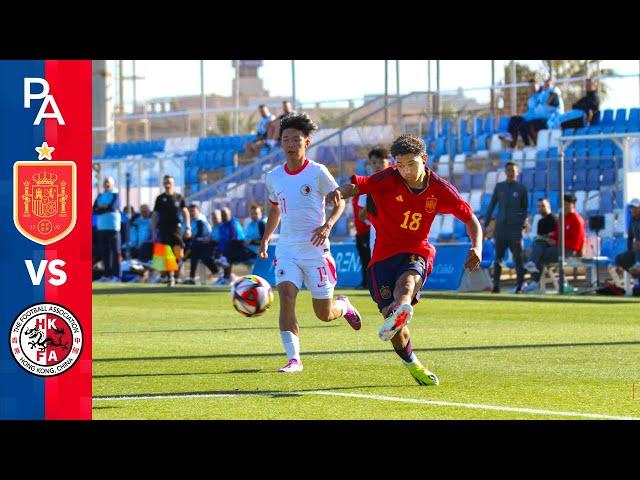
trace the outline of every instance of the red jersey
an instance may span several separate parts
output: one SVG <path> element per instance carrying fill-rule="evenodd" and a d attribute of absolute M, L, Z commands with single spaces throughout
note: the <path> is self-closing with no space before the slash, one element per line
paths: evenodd
<path fill-rule="evenodd" d="M 362 207 L 358 206 L 358 200 L 360 196 L 359 195 L 352 198 L 352 204 L 354 215 L 354 222 L 356 230 L 356 235 L 359 235 L 367 233 L 370 231 L 370 225 L 364 222 L 359 219 L 359 213 Z"/>
<path fill-rule="evenodd" d="M 576 252 L 581 252 L 584 245 L 585 235 L 585 225 L 584 220 L 580 214 L 576 212 L 565 214 L 565 247 Z M 549 236 L 557 241 L 559 234 L 560 222 L 558 219 L 556 231 L 551 233 Z"/>
<path fill-rule="evenodd" d="M 427 261 L 435 256 L 435 248 L 428 241 L 431 226 L 436 214 L 452 214 L 465 223 L 469 222 L 474 212 L 469 204 L 461 198 L 456 188 L 427 168 L 427 186 L 416 194 L 403 179 L 394 165 L 371 176 L 352 176 L 351 182 L 358 186 L 360 193 L 370 195 L 375 208 L 369 214 L 369 218 L 376 230 L 376 240 L 372 257 L 369 265 L 401 253 L 417 254 L 423 256 Z"/>

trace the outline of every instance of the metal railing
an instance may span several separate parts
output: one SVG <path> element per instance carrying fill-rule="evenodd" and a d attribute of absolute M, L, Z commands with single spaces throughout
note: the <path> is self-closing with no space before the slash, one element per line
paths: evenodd
<path fill-rule="evenodd" d="M 347 125 L 328 135 L 312 145 L 310 148 L 317 148 L 335 137 L 339 137 L 338 162 L 339 176 L 343 177 L 343 133 L 347 130 L 356 126 L 368 119 L 380 113 L 389 107 L 402 102 L 412 96 L 419 95 L 423 95 L 427 92 L 412 92 L 389 101 L 388 105 L 378 108 Z M 188 201 L 195 200 L 208 200 L 222 192 L 219 192 L 220 187 L 234 181 L 234 179 L 239 179 L 244 177 L 247 172 L 254 168 L 270 163 L 282 150 L 278 149 L 264 157 L 258 158 L 241 169 L 224 178 L 217 181 L 205 189 L 200 191 L 189 197 Z M 225 195 L 231 192 L 242 184 L 238 183 L 231 188 L 224 191 Z"/>

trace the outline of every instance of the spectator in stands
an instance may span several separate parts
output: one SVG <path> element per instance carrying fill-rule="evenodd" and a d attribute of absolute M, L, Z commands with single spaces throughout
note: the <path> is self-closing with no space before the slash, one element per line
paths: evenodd
<path fill-rule="evenodd" d="M 572 110 L 563 114 L 555 113 L 550 118 L 547 125 L 549 129 L 582 128 L 591 124 L 599 110 L 600 101 L 597 90 L 598 82 L 589 78 L 586 81 L 586 95 L 572 105 Z"/>
<path fill-rule="evenodd" d="M 98 195 L 93 205 L 93 211 L 97 216 L 98 247 L 104 268 L 104 274 L 102 278 L 97 281 L 105 282 L 118 282 L 120 273 L 121 249 L 121 240 L 120 235 L 121 223 L 121 219 L 119 195 L 115 188 L 115 181 L 113 177 L 107 177 L 104 181 L 103 185 L 104 189 L 102 193 Z"/>
<path fill-rule="evenodd" d="M 204 263 L 214 276 L 217 274 L 218 269 L 214 263 L 213 259 L 214 249 L 211 237 L 212 232 L 212 228 L 204 215 L 200 212 L 200 203 L 194 201 L 188 206 L 191 224 L 192 237 L 188 243 L 187 247 L 190 251 L 190 278 L 184 283 L 194 285 L 195 283 L 195 274 L 199 260 Z"/>
<path fill-rule="evenodd" d="M 185 204 L 184 198 L 174 190 L 175 185 L 174 178 L 169 175 L 164 175 L 163 182 L 165 192 L 157 197 L 154 206 L 152 217 L 152 239 L 154 247 L 152 266 L 156 271 L 168 273 L 168 286 L 173 287 L 181 265 L 181 261 L 184 255 L 184 244 L 180 214 L 182 213 L 182 220 L 186 225 L 184 236 L 187 239 L 191 237 L 190 216 Z"/>
<path fill-rule="evenodd" d="M 508 133 L 499 136 L 504 141 L 509 143 L 509 147 L 513 149 L 516 147 L 518 136 L 520 134 L 526 147 L 530 145 L 529 125 L 528 121 L 535 119 L 535 112 L 538 105 L 541 92 L 540 85 L 536 79 L 532 78 L 529 83 L 531 94 L 527 102 L 528 111 L 523 116 L 515 115 L 509 119 L 508 129 Z"/>
<path fill-rule="evenodd" d="M 577 199 L 574 194 L 570 193 L 564 195 L 565 223 L 564 238 L 565 244 L 565 257 L 581 257 L 585 238 L 585 225 L 583 217 L 577 212 L 576 205 Z M 552 244 L 543 250 L 536 262 L 536 271 L 532 275 L 532 281 L 526 288 L 525 292 L 528 293 L 538 290 L 538 284 L 542 272 L 547 264 L 558 262 L 559 252 L 558 238 L 559 236 L 560 223 L 558 220 L 556 229 L 548 235 Z"/>
<path fill-rule="evenodd" d="M 290 114 L 297 114 L 292 105 L 290 101 L 282 101 L 283 109 L 283 113 L 275 119 L 268 124 L 267 129 L 267 140 L 266 142 L 269 147 L 274 147 L 279 145 L 280 137 L 280 123 L 282 119 L 286 116 Z"/>
<path fill-rule="evenodd" d="M 226 207 L 221 210 L 221 218 L 222 222 L 219 227 L 219 243 L 218 247 L 228 262 L 228 265 L 224 269 L 224 275 L 214 285 L 229 285 L 231 278 L 231 266 L 235 263 L 245 262 L 256 258 L 256 254 L 244 245 L 245 234 L 241 224 L 237 218 L 232 216 L 229 208 Z"/>
<path fill-rule="evenodd" d="M 253 157 L 257 156 L 267 140 L 267 127 L 270 122 L 275 119 L 275 115 L 271 114 L 268 107 L 263 104 L 258 106 L 261 118 L 258 124 L 256 137 L 253 141 L 249 142 L 244 145 L 245 152 L 248 156 Z"/>
<path fill-rule="evenodd" d="M 250 221 L 246 227 L 246 234 L 245 239 L 248 243 L 248 248 L 252 251 L 257 254 L 260 244 L 266 228 L 266 222 L 267 218 L 263 215 L 262 206 L 254 204 L 250 206 Z"/>
<path fill-rule="evenodd" d="M 511 250 L 517 273 L 517 283 L 513 293 L 521 293 L 524 280 L 524 269 L 522 257 L 522 246 L 523 230 L 526 226 L 528 207 L 528 196 L 526 188 L 521 183 L 517 182 L 518 168 L 514 162 L 509 162 L 505 165 L 506 181 L 497 183 L 487 210 L 484 226 L 485 238 L 489 239 L 487 228 L 491 219 L 494 208 L 498 205 L 495 227 L 495 248 L 496 254 L 493 273 L 494 281 L 492 293 L 500 293 L 501 263 L 507 247 Z"/>
<path fill-rule="evenodd" d="M 551 211 L 551 207 L 548 198 L 540 198 L 537 203 L 537 211 L 541 218 L 539 220 L 537 224 L 537 234 L 533 241 L 533 250 L 529 261 L 525 264 L 525 268 L 532 273 L 539 273 L 538 263 L 545 249 L 556 245 L 556 242 L 549 235 L 557 230 L 557 219 Z"/>
<path fill-rule="evenodd" d="M 615 261 L 616 265 L 621 267 L 630 272 L 633 277 L 640 277 L 640 199 L 635 198 L 629 202 L 629 206 L 631 215 L 631 220 L 628 233 L 628 250 L 616 256 Z M 634 289 L 640 289 L 640 282 L 636 279 L 636 285 Z"/>
<path fill-rule="evenodd" d="M 152 259 L 153 252 L 152 231 L 151 233 L 152 223 L 152 213 L 148 204 L 142 204 L 140 207 L 140 214 L 133 219 L 131 223 L 130 234 L 130 243 L 132 250 L 132 257 L 138 259 L 143 262 L 148 262 Z"/>
<path fill-rule="evenodd" d="M 525 115 L 525 120 L 527 120 L 529 131 L 534 143 L 537 143 L 537 139 L 538 131 L 547 128 L 548 120 L 555 114 L 564 114 L 564 105 L 561 92 L 559 88 L 555 86 L 552 79 L 548 78 L 545 82 L 544 87 L 539 97 L 539 103 L 530 116 Z"/>
<path fill-rule="evenodd" d="M 365 193 L 353 198 L 352 202 L 354 207 L 354 215 L 356 219 L 356 245 L 360 257 L 362 268 L 362 287 L 367 289 L 366 278 L 366 272 L 374 247 L 376 235 L 375 227 L 368 221 L 368 211 L 376 208 Z M 371 175 L 389 167 L 391 160 L 391 153 L 387 148 L 379 146 L 372 149 L 368 155 L 368 165 Z M 358 234 L 358 219 L 361 225 L 360 230 L 363 233 Z M 365 233 L 365 231 L 362 226 L 367 227 Z"/>
<path fill-rule="evenodd" d="M 121 213 L 121 228 L 120 232 L 121 236 L 121 250 L 128 253 L 129 258 L 131 255 L 131 245 L 130 238 L 131 234 L 130 229 L 130 224 L 133 219 L 138 215 L 135 210 L 132 206 L 126 205 Z M 127 256 L 123 252 L 123 257 Z"/>

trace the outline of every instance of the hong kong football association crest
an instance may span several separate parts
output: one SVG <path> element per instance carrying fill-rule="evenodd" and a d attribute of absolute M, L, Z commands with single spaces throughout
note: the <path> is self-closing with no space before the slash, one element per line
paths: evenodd
<path fill-rule="evenodd" d="M 76 206 L 76 167 L 74 162 L 68 161 L 19 161 L 14 164 L 14 189 L 13 193 L 14 209 L 14 223 L 17 229 L 26 237 L 33 241 L 43 245 L 48 245 L 62 239 L 72 231 L 75 225 L 77 213 Z"/>
<path fill-rule="evenodd" d="M 70 369 L 76 362 L 80 356 L 83 344 L 83 336 L 80 323 L 69 309 L 54 303 L 39 303 L 26 308 L 15 319 L 10 332 L 10 349 L 15 359 L 20 366 L 31 374 L 45 377 L 59 375 Z"/>

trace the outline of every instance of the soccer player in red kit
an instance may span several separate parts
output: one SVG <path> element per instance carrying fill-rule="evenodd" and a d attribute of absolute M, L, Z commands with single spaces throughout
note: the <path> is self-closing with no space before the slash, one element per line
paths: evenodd
<path fill-rule="evenodd" d="M 373 202 L 373 208 L 368 210 L 369 218 L 376 230 L 377 236 L 372 257 L 367 272 L 368 288 L 384 319 L 378 334 L 383 341 L 390 340 L 394 349 L 419 385 L 438 385 L 439 381 L 436 375 L 425 368 L 415 355 L 407 326 L 413 315 L 413 307 L 419 300 L 420 292 L 433 267 L 433 262 L 436 252 L 428 240 L 431 225 L 436 214 L 452 214 L 465 223 L 472 246 L 469 250 L 464 267 L 474 271 L 479 267 L 482 256 L 482 231 L 481 226 L 470 205 L 462 199 L 455 187 L 426 167 L 427 158 L 425 142 L 421 139 L 410 135 L 401 135 L 391 145 L 391 153 L 397 163 L 371 176 L 352 176 L 350 184 L 342 185 L 331 193 L 328 200 L 337 203 L 340 199 L 367 193 Z"/>

